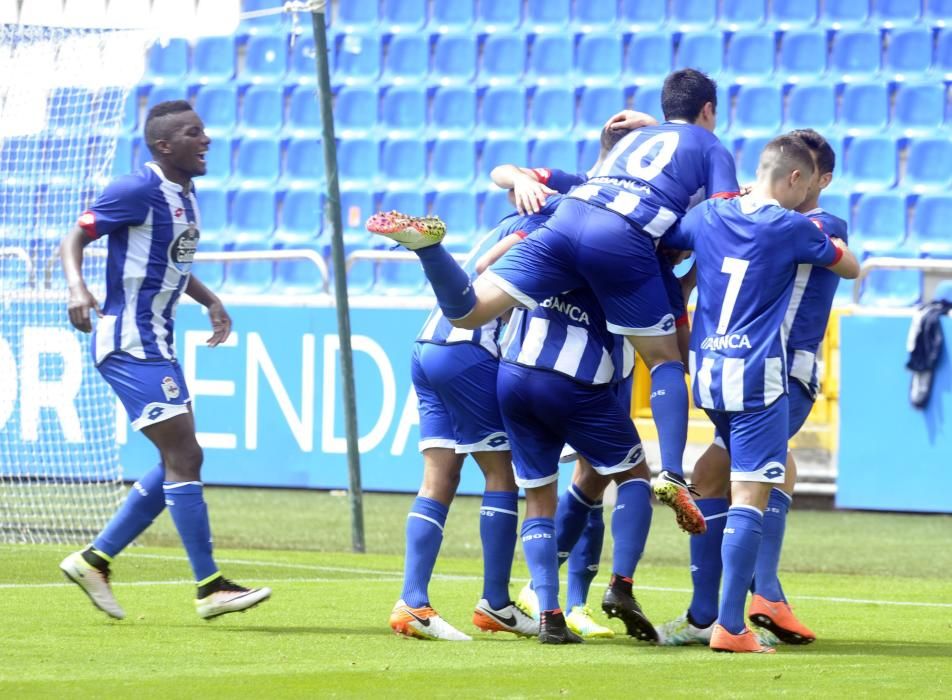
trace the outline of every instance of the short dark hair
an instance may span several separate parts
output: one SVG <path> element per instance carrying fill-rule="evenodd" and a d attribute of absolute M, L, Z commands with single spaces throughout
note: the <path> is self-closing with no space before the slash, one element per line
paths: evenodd
<path fill-rule="evenodd" d="M 765 146 L 760 158 L 758 169 L 769 168 L 773 178 L 784 176 L 796 170 L 811 175 L 816 168 L 811 150 L 803 140 L 796 136 L 789 134 L 784 134 L 773 139 Z"/>
<path fill-rule="evenodd" d="M 819 133 L 812 129 L 798 129 L 790 132 L 790 134 L 799 138 L 808 146 L 815 156 L 817 165 L 821 174 L 830 173 L 834 172 L 836 158 L 834 150 L 826 139 Z"/>
<path fill-rule="evenodd" d="M 665 120 L 680 119 L 693 123 L 697 120 L 703 107 L 707 102 L 711 102 L 716 111 L 717 103 L 717 86 L 715 81 L 700 71 L 690 68 L 685 68 L 671 73 L 666 78 L 662 87 L 661 100 L 662 109 Z"/>
<path fill-rule="evenodd" d="M 154 148 L 157 141 L 166 140 L 171 136 L 162 118 L 169 115 L 193 110 L 192 104 L 185 100 L 173 100 L 156 103 L 148 112 L 144 127 L 144 135 L 146 144 L 152 154 L 155 154 Z"/>

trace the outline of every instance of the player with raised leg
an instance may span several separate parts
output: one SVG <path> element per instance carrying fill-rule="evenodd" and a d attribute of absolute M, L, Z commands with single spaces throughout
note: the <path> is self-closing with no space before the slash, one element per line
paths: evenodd
<path fill-rule="evenodd" d="M 71 323 L 82 332 L 92 331 L 91 311 L 100 315 L 91 342 L 96 366 L 122 402 L 132 422 L 158 449 L 161 462 L 135 483 L 126 500 L 109 523 L 87 548 L 67 556 L 60 565 L 61 570 L 87 594 L 95 606 L 115 619 L 125 617 L 109 585 L 110 567 L 115 557 L 151 524 L 167 505 L 182 540 L 197 583 L 196 610 L 205 619 L 250 608 L 270 597 L 270 588 L 247 589 L 224 578 L 214 561 L 208 514 L 201 480 L 202 450 L 197 441 L 190 396 L 174 352 L 173 335 L 174 315 L 180 295 L 184 292 L 207 309 L 213 332 L 207 343 L 213 348 L 228 338 L 232 323 L 219 298 L 190 273 L 200 234 L 200 218 L 192 179 L 206 172 L 205 154 L 210 143 L 200 118 L 186 100 L 157 103 L 150 109 L 145 122 L 145 141 L 154 159 L 135 173 L 112 181 L 61 243 L 60 254 L 69 292 L 68 312 Z M 109 235 L 105 302 L 101 308 L 88 289 L 82 274 L 83 249 L 89 242 Z"/>

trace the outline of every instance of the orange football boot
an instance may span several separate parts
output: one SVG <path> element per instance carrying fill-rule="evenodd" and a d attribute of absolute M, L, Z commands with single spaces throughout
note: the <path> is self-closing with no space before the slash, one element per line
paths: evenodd
<path fill-rule="evenodd" d="M 716 624 L 709 644 L 710 648 L 717 652 L 740 653 L 776 653 L 774 648 L 767 646 L 762 646 L 755 634 L 746 628 L 739 634 L 732 634 L 719 624 Z"/>
<path fill-rule="evenodd" d="M 748 613 L 748 617 L 751 622 L 770 631 L 779 639 L 786 644 L 799 645 L 812 643 L 816 639 L 816 635 L 796 618 L 788 604 L 782 601 L 776 602 L 770 601 L 762 596 L 754 594 Z"/>

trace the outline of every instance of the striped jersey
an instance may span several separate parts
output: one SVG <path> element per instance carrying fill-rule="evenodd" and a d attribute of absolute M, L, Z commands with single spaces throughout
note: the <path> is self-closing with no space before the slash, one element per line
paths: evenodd
<path fill-rule="evenodd" d="M 714 134 L 699 126 L 676 120 L 633 130 L 620 139 L 600 166 L 592 171 L 588 180 L 571 191 L 569 196 L 616 212 L 656 239 L 665 234 L 691 207 L 708 198 L 726 195 L 733 196 L 738 192 L 734 159 Z"/>
<path fill-rule="evenodd" d="M 179 298 L 186 286 L 199 239 L 200 219 L 194 188 L 186 195 L 181 186 L 166 179 L 157 163 L 148 162 L 135 173 L 115 179 L 107 186 L 94 203 L 80 218 L 78 224 L 90 239 L 109 236 L 106 270 L 106 296 L 92 341 L 95 361 L 97 365 L 113 352 L 123 352 L 142 360 L 175 360 L 173 338 L 174 315 Z"/>
<path fill-rule="evenodd" d="M 815 397 L 819 388 L 817 373 L 817 352 L 824 336 L 840 277 L 828 269 L 801 263 L 797 270 L 792 296 L 785 319 L 787 342 L 788 373 L 791 378 L 799 382 Z M 847 222 L 817 207 L 805 214 L 821 231 L 830 236 L 847 242 Z"/>
<path fill-rule="evenodd" d="M 689 359 L 695 405 L 708 409 L 732 412 L 760 410 L 770 405 L 787 392 L 787 316 L 799 264 L 830 266 L 840 259 L 842 252 L 832 244 L 828 236 L 804 215 L 781 208 L 775 200 L 757 201 L 747 196 L 734 199 L 713 199 L 702 203 L 685 216 L 679 227 L 664 238 L 664 245 L 677 249 L 693 250 L 696 256 L 698 296 Z"/>

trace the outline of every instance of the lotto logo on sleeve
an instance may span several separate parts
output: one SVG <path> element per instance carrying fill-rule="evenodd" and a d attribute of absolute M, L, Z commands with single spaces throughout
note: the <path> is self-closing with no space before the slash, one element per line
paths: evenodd
<path fill-rule="evenodd" d="M 167 400 L 173 400 L 179 397 L 181 392 L 179 387 L 173 378 L 168 375 L 161 380 L 161 388 Z"/>

